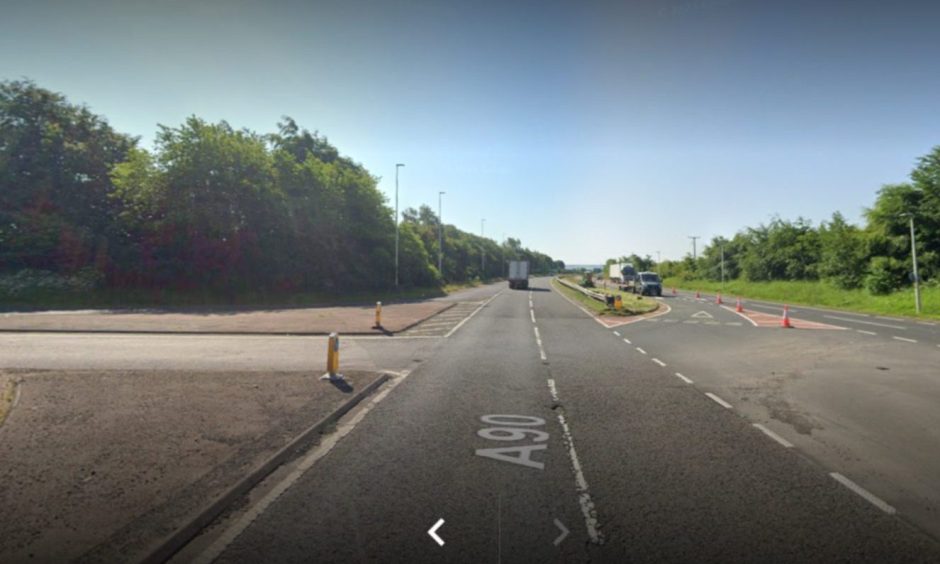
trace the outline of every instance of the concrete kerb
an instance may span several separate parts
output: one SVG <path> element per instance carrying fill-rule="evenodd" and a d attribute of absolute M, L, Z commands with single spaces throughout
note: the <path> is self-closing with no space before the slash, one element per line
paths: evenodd
<path fill-rule="evenodd" d="M 239 498 L 246 494 L 275 470 L 299 454 L 300 447 L 322 433 L 325 428 L 339 419 L 392 377 L 385 371 L 380 376 L 334 411 L 300 433 L 270 458 L 250 472 L 221 495 L 193 516 L 180 528 L 154 545 L 139 562 L 146 564 L 154 564 L 166 562 L 216 519 Z"/>

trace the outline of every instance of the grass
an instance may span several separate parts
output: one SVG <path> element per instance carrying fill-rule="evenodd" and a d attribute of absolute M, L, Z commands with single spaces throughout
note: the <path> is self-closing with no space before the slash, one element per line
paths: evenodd
<path fill-rule="evenodd" d="M 588 309 L 598 314 L 628 316 L 637 315 L 654 311 L 660 306 L 658 301 L 613 289 L 605 289 L 601 287 L 593 288 L 592 290 L 610 295 L 621 295 L 624 308 L 620 310 L 613 309 L 604 304 L 577 291 L 552 280 L 553 286 L 562 293 Z M 565 277 L 569 282 L 578 283 L 578 277 Z"/>
<path fill-rule="evenodd" d="M 921 287 L 922 312 L 920 316 L 915 315 L 913 288 L 882 296 L 871 295 L 867 290 L 843 290 L 827 282 L 795 281 L 751 282 L 736 280 L 727 282 L 723 285 L 719 282 L 693 280 L 689 281 L 672 278 L 664 280 L 664 289 L 670 290 L 674 287 L 692 291 L 721 292 L 730 298 L 737 296 L 745 298 L 770 300 L 782 303 L 825 307 L 850 311 L 885 315 L 940 319 L 940 287 Z"/>

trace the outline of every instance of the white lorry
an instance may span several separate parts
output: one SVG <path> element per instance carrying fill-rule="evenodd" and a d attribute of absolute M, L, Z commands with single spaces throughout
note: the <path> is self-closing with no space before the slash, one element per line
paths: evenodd
<path fill-rule="evenodd" d="M 509 261 L 508 276 L 509 287 L 512 289 L 528 289 L 529 269 L 529 261 Z"/>

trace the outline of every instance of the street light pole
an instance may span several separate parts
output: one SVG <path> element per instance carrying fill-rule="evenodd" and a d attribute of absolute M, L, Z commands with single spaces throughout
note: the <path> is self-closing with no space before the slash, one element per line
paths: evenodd
<path fill-rule="evenodd" d="M 694 262 L 697 258 L 696 242 L 699 237 L 700 239 L 700 236 L 689 236 L 688 239 L 689 237 L 692 241 L 693 249 L 693 260 Z"/>
<path fill-rule="evenodd" d="M 439 220 L 439 254 L 438 269 L 443 279 L 442 263 L 443 257 L 443 231 L 442 208 L 442 196 L 447 193 L 443 191 L 439 191 L 439 212 L 438 216 Z"/>
<path fill-rule="evenodd" d="M 395 170 L 395 251 L 395 285 L 397 289 L 399 285 L 399 213 L 399 169 L 406 165 L 398 163 Z"/>
<path fill-rule="evenodd" d="M 485 219 L 481 219 L 481 281 L 485 280 L 485 243 L 482 239 L 484 238 L 484 225 L 486 220 Z"/>
<path fill-rule="evenodd" d="M 919 282 L 918 267 L 916 251 L 916 243 L 913 216 L 913 214 L 908 214 L 911 237 L 911 247 L 913 267 L 915 302 L 915 309 L 917 314 L 921 314 L 921 300 L 919 288 Z"/>
<path fill-rule="evenodd" d="M 723 288 L 725 280 L 725 265 L 724 244 L 720 245 L 721 261 L 721 283 Z"/>

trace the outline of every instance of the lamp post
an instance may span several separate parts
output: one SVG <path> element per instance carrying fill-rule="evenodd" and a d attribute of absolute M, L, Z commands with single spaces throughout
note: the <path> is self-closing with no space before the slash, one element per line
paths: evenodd
<path fill-rule="evenodd" d="M 443 231 L 442 208 L 442 196 L 447 193 L 444 191 L 439 191 L 439 212 L 438 216 L 439 222 L 439 252 L 438 269 L 441 276 L 443 278 L 442 264 L 443 256 Z"/>
<path fill-rule="evenodd" d="M 481 220 L 481 281 L 485 280 L 485 243 L 482 239 L 484 238 L 484 232 L 485 218 Z"/>
<path fill-rule="evenodd" d="M 696 242 L 699 237 L 700 239 L 700 236 L 689 236 L 688 239 L 689 237 L 692 241 L 693 251 L 693 260 L 694 262 L 697 258 Z"/>
<path fill-rule="evenodd" d="M 722 289 L 725 281 L 725 264 L 724 245 L 722 244 L 720 245 L 721 261 L 721 279 Z"/>
<path fill-rule="evenodd" d="M 916 249 L 916 242 L 914 224 L 914 218 L 913 213 L 906 213 L 901 216 L 909 218 L 909 224 L 911 239 L 911 249 L 913 268 L 913 277 L 915 300 L 915 310 L 917 314 L 921 314 L 921 300 L 919 288 L 919 279 L 917 258 Z"/>
<path fill-rule="evenodd" d="M 406 165 L 398 163 L 395 170 L 395 225 L 396 229 L 395 234 L 395 285 L 397 289 L 399 285 L 399 239 L 400 237 L 399 230 L 399 169 Z"/>

